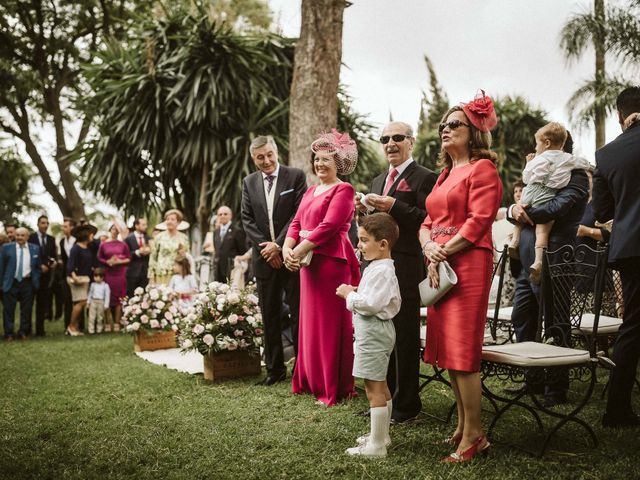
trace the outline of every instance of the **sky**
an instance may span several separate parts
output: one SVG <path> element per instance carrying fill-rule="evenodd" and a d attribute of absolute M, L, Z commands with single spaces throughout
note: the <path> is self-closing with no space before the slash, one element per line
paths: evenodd
<path fill-rule="evenodd" d="M 352 0 L 353 4 L 345 10 L 343 33 L 343 64 L 341 80 L 354 100 L 353 106 L 355 110 L 366 115 L 373 124 L 382 127 L 390 117 L 417 126 L 422 90 L 429 87 L 423 56 L 427 55 L 433 63 L 438 79 L 452 104 L 471 100 L 480 87 L 492 96 L 522 95 L 534 106 L 545 110 L 551 119 L 568 125 L 576 142 L 576 152 L 594 163 L 594 135 L 592 130 L 580 131 L 571 125 L 566 109 L 567 100 L 583 81 L 593 74 L 593 52 L 587 52 L 581 61 L 567 64 L 559 47 L 559 31 L 572 14 L 588 10 L 591 0 L 463 0 Z M 287 36 L 298 37 L 300 28 L 300 0 L 268 0 L 279 28 Z M 41 193 L 34 197 L 45 209 L 53 222 L 60 222 L 63 216 L 47 194 Z M 616 119 L 612 117 L 607 120 L 607 141 L 614 139 L 620 132 Z M 100 205 L 103 211 L 116 212 L 111 207 Z M 27 219 L 35 224 L 36 213 Z M 35 184 L 35 190 L 42 192 L 42 187 Z M 48 135 L 44 132 L 43 142 L 47 142 Z"/>

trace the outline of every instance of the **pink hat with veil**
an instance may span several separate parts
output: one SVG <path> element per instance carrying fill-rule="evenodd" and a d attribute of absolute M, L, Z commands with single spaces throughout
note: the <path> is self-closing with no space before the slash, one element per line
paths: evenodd
<path fill-rule="evenodd" d="M 349 175 L 354 171 L 357 163 L 358 157 L 357 145 L 347 132 L 341 133 L 334 128 L 330 133 L 322 133 L 311 145 L 311 149 L 315 154 L 319 154 L 323 156 L 332 156 L 336 164 L 337 173 L 341 175 Z"/>

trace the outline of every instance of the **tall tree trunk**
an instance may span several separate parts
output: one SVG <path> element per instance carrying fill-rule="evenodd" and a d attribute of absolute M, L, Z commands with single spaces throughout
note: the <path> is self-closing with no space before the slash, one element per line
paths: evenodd
<path fill-rule="evenodd" d="M 211 213 L 211 206 L 209 200 L 212 196 L 209 194 L 210 176 L 210 167 L 209 163 L 205 161 L 202 168 L 199 197 L 196 217 L 200 227 L 201 240 L 203 240 L 208 230 L 208 220 Z"/>
<path fill-rule="evenodd" d="M 347 5 L 347 0 L 302 0 L 300 37 L 295 47 L 294 62 L 294 70 L 291 89 L 289 123 L 290 131 L 289 164 L 304 169 L 310 177 L 309 156 L 309 146 L 317 134 L 326 131 L 336 126 L 338 105 L 337 99 L 342 51 L 343 12 Z"/>
<path fill-rule="evenodd" d="M 594 11 L 599 35 L 595 40 L 594 44 L 595 50 L 595 68 L 596 90 L 596 102 L 594 124 L 595 122 L 595 136 L 596 150 L 605 145 L 606 140 L 605 135 L 605 130 L 606 112 L 603 100 L 606 79 L 605 68 L 606 23 L 604 0 L 594 0 Z"/>

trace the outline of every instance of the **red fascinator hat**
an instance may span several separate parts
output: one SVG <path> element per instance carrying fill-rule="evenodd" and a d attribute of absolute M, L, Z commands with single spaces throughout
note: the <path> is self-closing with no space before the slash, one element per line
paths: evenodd
<path fill-rule="evenodd" d="M 338 132 L 336 129 L 332 129 L 330 133 L 321 134 L 311 145 L 311 150 L 315 153 L 334 157 L 336 163 L 337 173 L 341 175 L 349 175 L 354 171 L 357 163 L 358 157 L 357 145 L 347 132 L 343 133 Z"/>
<path fill-rule="evenodd" d="M 465 104 L 464 102 L 461 106 L 465 114 L 473 125 L 482 132 L 488 132 L 496 127 L 498 120 L 494 108 L 492 99 L 485 94 L 484 90 L 480 90 L 473 100 Z"/>

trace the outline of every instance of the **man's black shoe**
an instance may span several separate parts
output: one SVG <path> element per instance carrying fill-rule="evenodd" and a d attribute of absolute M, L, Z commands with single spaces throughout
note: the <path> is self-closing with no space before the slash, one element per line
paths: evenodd
<path fill-rule="evenodd" d="M 271 386 L 286 379 L 286 373 L 284 373 L 278 376 L 268 376 L 264 379 L 256 383 L 256 385 L 267 386 Z"/>
<path fill-rule="evenodd" d="M 531 386 L 531 385 L 524 383 L 520 387 L 512 388 L 506 388 L 503 390 L 506 394 L 514 396 L 527 393 L 540 394 L 544 393 L 544 386 L 540 385 Z"/>
<path fill-rule="evenodd" d="M 609 428 L 630 427 L 635 427 L 640 426 L 640 417 L 636 414 L 631 414 L 624 416 L 619 417 L 615 416 L 605 413 L 602 418 L 602 425 Z"/>
<path fill-rule="evenodd" d="M 566 395 L 545 395 L 545 396 L 541 403 L 544 407 L 549 408 L 559 405 L 564 404 L 568 402 Z"/>

